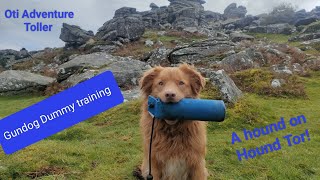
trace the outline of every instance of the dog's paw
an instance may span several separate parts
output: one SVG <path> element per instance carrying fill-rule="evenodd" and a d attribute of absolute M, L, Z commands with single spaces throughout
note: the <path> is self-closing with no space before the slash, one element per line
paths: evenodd
<path fill-rule="evenodd" d="M 132 175 L 138 180 L 144 180 L 144 176 L 143 178 L 141 170 L 139 167 L 135 167 L 137 168 L 133 170 Z"/>

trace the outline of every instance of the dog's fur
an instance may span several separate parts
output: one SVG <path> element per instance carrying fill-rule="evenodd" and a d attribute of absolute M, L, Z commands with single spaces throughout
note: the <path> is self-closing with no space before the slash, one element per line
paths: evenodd
<path fill-rule="evenodd" d="M 206 123 L 199 121 L 168 121 L 156 120 L 155 123 L 152 150 L 152 174 L 155 180 L 202 180 L 207 179 L 207 170 L 205 166 L 206 142 Z M 142 115 L 140 123 L 143 138 L 144 154 L 141 169 L 143 177 L 147 176 L 149 172 L 149 161 L 148 157 L 149 153 L 149 146 L 152 123 L 152 118 L 147 110 L 147 96 L 151 95 L 158 98 L 167 103 L 177 102 L 184 98 L 197 98 L 201 90 L 205 84 L 204 78 L 192 67 L 186 64 L 183 64 L 178 67 L 156 67 L 146 72 L 140 81 L 140 85 L 143 99 L 142 110 Z"/>

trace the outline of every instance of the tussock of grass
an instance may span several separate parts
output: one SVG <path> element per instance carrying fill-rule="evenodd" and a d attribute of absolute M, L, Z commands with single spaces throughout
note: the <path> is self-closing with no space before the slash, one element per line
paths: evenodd
<path fill-rule="evenodd" d="M 232 76 L 233 79 L 239 88 L 244 91 L 254 93 L 261 95 L 277 97 L 282 97 L 287 98 L 292 97 L 305 98 L 306 96 L 305 88 L 298 76 L 294 75 L 289 76 L 283 75 L 276 75 L 269 71 L 261 69 L 251 69 L 234 73 Z M 282 87 L 277 88 L 273 88 L 271 85 L 272 79 L 282 79 L 286 82 L 280 86 Z"/>
<path fill-rule="evenodd" d="M 69 87 L 71 85 L 65 84 L 67 85 L 63 85 L 57 82 L 52 82 L 54 83 L 49 84 L 46 88 L 44 92 L 45 95 L 47 96 L 51 96 L 60 92 L 61 92 Z"/>
<path fill-rule="evenodd" d="M 205 99 L 221 99 L 221 95 L 218 89 L 213 85 L 211 84 L 213 83 L 207 82 L 204 88 L 201 92 L 200 98 Z"/>

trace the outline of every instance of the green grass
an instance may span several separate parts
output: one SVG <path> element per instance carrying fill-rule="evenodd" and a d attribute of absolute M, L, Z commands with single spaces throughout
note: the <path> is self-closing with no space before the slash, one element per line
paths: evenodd
<path fill-rule="evenodd" d="M 261 39 L 266 38 L 273 42 L 278 43 L 287 43 L 289 38 L 293 36 L 292 35 L 276 34 L 260 33 L 248 33 L 248 34 L 253 36 L 257 39 Z"/>
<path fill-rule="evenodd" d="M 207 39 L 207 37 L 203 35 L 199 34 L 193 34 L 180 31 L 170 31 L 166 32 L 169 34 L 162 35 L 164 36 L 158 35 L 158 31 L 154 31 L 150 30 L 148 31 L 146 31 L 143 36 L 144 39 L 149 39 L 155 42 L 160 41 L 162 42 L 165 47 L 169 48 L 173 48 L 175 47 L 175 43 L 172 42 L 174 41 L 178 41 L 184 43 L 190 43 L 199 41 Z"/>
<path fill-rule="evenodd" d="M 291 46 L 296 46 L 296 47 L 300 45 L 300 42 L 289 42 L 288 39 L 292 37 L 298 35 L 296 34 L 289 35 L 281 34 L 276 34 L 260 33 L 248 33 L 248 34 L 253 36 L 257 39 L 263 39 L 265 38 L 269 40 L 274 43 L 285 44 L 287 44 Z"/>
<path fill-rule="evenodd" d="M 320 83 L 320 73 L 312 73 L 312 78 L 300 78 L 305 83 L 308 99 L 297 98 L 279 98 L 263 96 L 252 93 L 247 94 L 233 107 L 228 108 L 226 121 L 219 123 L 209 123 L 207 135 L 208 139 L 206 162 L 210 175 L 209 179 L 320 179 L 320 158 L 319 154 L 320 133 L 319 129 L 320 125 L 319 117 L 320 97 L 319 91 Z M 46 139 L 24 149 L 12 155 L 5 155 L 1 150 L 0 155 L 0 179 L 27 179 L 38 176 L 42 179 L 133 179 L 131 175 L 132 170 L 141 163 L 142 153 L 141 137 L 139 132 L 140 101 L 133 101 L 121 105 Z M 293 127 L 289 127 L 285 130 L 273 133 L 254 140 L 245 141 L 231 145 L 231 135 L 234 131 L 242 138 L 242 128 L 251 129 L 262 127 L 278 121 L 280 117 L 284 117 L 287 122 L 289 118 L 305 114 L 308 123 Z M 4 117 L 39 101 L 45 97 L 20 97 L 0 97 L 0 116 Z M 282 146 L 281 150 L 241 162 L 237 159 L 236 150 L 242 148 L 252 148 L 273 142 L 278 136 Z M 305 129 L 309 130 L 311 140 L 292 147 L 287 147 L 282 136 L 292 133 L 296 135 L 303 133 Z M 202 97 L 214 97 L 209 94 L 212 90 L 204 90 Z"/>

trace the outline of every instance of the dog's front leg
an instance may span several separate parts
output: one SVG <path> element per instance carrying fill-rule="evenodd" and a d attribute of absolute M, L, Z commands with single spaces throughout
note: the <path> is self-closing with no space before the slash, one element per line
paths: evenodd
<path fill-rule="evenodd" d="M 208 174 L 208 172 L 205 166 L 205 160 L 203 160 L 203 161 L 197 164 L 191 169 L 190 170 L 191 173 L 190 174 L 188 179 L 193 180 L 207 180 Z"/>
<path fill-rule="evenodd" d="M 157 162 L 153 160 L 152 163 L 152 169 L 151 173 L 152 171 L 153 180 L 160 180 L 161 176 L 161 170 L 160 172 L 161 167 L 160 166 Z M 147 175 L 148 177 L 149 171 L 149 161 L 148 159 L 144 159 L 144 161 L 143 161 L 141 169 L 143 177 L 146 179 Z"/>

